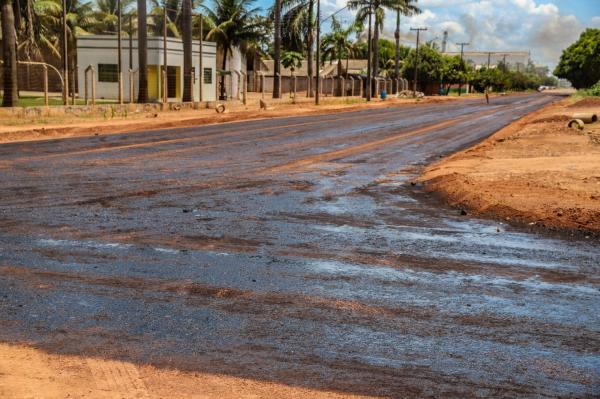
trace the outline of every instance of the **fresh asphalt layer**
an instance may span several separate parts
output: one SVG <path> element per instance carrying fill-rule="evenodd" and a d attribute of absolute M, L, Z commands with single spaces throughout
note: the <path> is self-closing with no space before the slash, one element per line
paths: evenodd
<path fill-rule="evenodd" d="M 518 118 L 555 100 L 552 96 L 536 95 L 497 97 L 488 107 L 480 100 L 390 107 L 344 113 L 271 119 L 125 134 L 0 145 L 0 341 L 29 344 L 50 352 L 121 359 L 136 363 L 230 375 L 343 392 L 394 397 L 600 397 L 600 246 L 589 240 L 571 240 L 517 231 L 497 222 L 471 219 L 433 201 L 409 183 L 427 162 L 477 142 Z"/>

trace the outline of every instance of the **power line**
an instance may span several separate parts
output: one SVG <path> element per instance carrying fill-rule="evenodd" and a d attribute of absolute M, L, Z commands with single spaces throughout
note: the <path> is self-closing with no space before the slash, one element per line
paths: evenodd
<path fill-rule="evenodd" d="M 322 22 L 326 21 L 328 19 L 333 17 L 342 11 L 348 8 L 348 6 L 346 5 L 328 16 L 320 20 Z"/>
<path fill-rule="evenodd" d="M 413 95 L 416 99 L 417 83 L 418 74 L 419 54 L 419 50 L 420 32 L 423 31 L 427 31 L 427 28 L 412 28 L 411 26 L 410 30 L 412 31 L 416 31 L 417 33 L 416 44 L 416 52 L 415 67 L 414 74 L 413 91 Z"/>

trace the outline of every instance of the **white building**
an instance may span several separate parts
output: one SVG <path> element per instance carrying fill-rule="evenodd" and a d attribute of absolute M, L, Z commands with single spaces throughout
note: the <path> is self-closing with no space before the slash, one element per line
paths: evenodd
<path fill-rule="evenodd" d="M 476 69 L 484 67 L 496 68 L 499 63 L 506 63 L 509 69 L 524 71 L 530 60 L 530 53 L 525 51 L 506 51 L 502 52 L 484 51 L 464 51 L 463 58 L 469 63 L 473 64 Z M 450 56 L 460 56 L 461 52 L 444 52 L 443 55 Z"/>
<path fill-rule="evenodd" d="M 78 82 L 80 96 L 83 97 L 86 80 L 85 70 L 90 66 L 94 67 L 96 84 L 96 98 L 118 99 L 117 37 L 113 35 L 85 35 L 77 38 Z M 200 87 L 199 77 L 203 78 L 202 101 L 215 101 L 217 91 L 216 46 L 214 42 L 202 41 L 202 74 L 194 73 L 194 101 L 199 101 Z M 183 45 L 181 39 L 175 38 L 167 38 L 167 89 L 169 101 L 181 101 L 183 89 Z M 148 93 L 150 101 L 159 101 L 162 97 L 163 86 L 159 75 L 163 65 L 164 50 L 162 37 L 148 37 Z M 138 94 L 138 41 L 135 37 L 130 40 L 125 35 L 122 39 L 122 73 L 124 101 L 130 102 L 130 76 L 133 84 L 134 102 Z M 198 71 L 200 62 L 200 41 L 194 40 L 192 46 L 193 72 Z M 87 83 L 91 91 L 91 82 Z M 129 72 L 130 66 L 134 73 Z M 130 64 L 130 51 L 132 55 Z M 90 73 L 87 79 L 91 79 Z"/>

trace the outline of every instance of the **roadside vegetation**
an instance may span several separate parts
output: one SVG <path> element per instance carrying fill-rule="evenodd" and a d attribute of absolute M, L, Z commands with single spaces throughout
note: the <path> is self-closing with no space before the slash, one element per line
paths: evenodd
<path fill-rule="evenodd" d="M 19 92 L 17 73 L 19 62 L 30 61 L 51 63 L 61 70 L 64 56 L 68 58 L 69 76 L 63 77 L 69 81 L 69 98 L 75 93 L 76 43 L 79 36 L 90 34 L 117 34 L 120 25 L 122 37 L 133 35 L 139 38 L 139 61 L 138 87 L 147 88 L 147 36 L 166 36 L 182 38 L 184 43 L 184 77 L 183 98 L 189 100 L 191 95 L 191 39 L 198 38 L 217 42 L 220 54 L 229 55 L 234 47 L 241 49 L 256 66 L 261 59 L 274 59 L 275 74 L 293 56 L 293 60 L 307 60 L 307 77 L 313 78 L 316 47 L 316 0 L 274 0 L 273 6 L 267 10 L 258 9 L 254 0 L 208 0 L 204 2 L 185 0 L 122 0 L 66 1 L 66 25 L 62 23 L 62 0 L 26 0 L 18 2 L 2 0 L 1 15 L 3 34 L 3 106 L 27 106 L 41 101 L 23 100 Z M 417 0 L 348 0 L 346 7 L 356 11 L 356 20 L 342 22 L 333 15 L 321 32 L 321 64 L 337 62 L 339 75 L 349 59 L 372 59 L 372 77 L 413 79 L 416 67 L 420 86 L 442 95 L 457 93 L 460 87 L 478 91 L 514 91 L 533 90 L 541 86 L 555 86 L 558 81 L 532 64 L 520 67 L 502 62 L 479 69 L 459 57 L 442 54 L 439 41 L 422 42 L 418 59 L 415 49 L 401 44 L 400 29 L 403 17 L 421 13 Z M 582 36 L 581 41 L 566 52 L 555 74 L 573 81 L 576 88 L 587 88 L 600 79 L 599 48 L 586 45 L 591 41 L 597 40 L 598 30 L 589 29 Z M 395 19 L 394 41 L 381 38 L 386 17 Z M 148 102 L 148 93 L 141 88 L 137 102 Z M 372 46 L 368 46 L 366 31 L 371 27 Z M 278 97 L 280 91 L 275 86 L 272 97 Z M 222 72 L 220 77 L 222 90 L 225 76 Z M 595 73 L 579 70 L 580 66 Z M 367 67 L 359 73 L 367 75 Z M 308 88 L 311 95 L 315 88 Z M 63 50 L 66 41 L 67 53 Z"/>
<path fill-rule="evenodd" d="M 600 29 L 588 29 L 583 32 L 578 40 L 569 47 L 563 51 L 559 63 L 554 70 L 554 74 L 560 78 L 564 78 L 570 81 L 576 89 L 589 89 L 596 85 L 590 93 L 591 94 L 600 92 Z"/>

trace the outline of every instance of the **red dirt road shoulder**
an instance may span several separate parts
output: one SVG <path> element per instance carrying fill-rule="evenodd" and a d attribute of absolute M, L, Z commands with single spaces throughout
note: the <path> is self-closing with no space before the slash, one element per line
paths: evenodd
<path fill-rule="evenodd" d="M 435 163 L 426 169 L 420 179 L 425 185 L 426 190 L 437 194 L 453 206 L 464 208 L 477 215 L 501 219 L 518 224 L 524 223 L 554 230 L 600 234 L 600 124 L 587 125 L 583 131 L 566 128 L 566 121 L 571 113 L 592 111 L 600 114 L 600 104 L 587 100 L 574 104 L 568 99 L 529 115 L 495 134 L 480 144 Z"/>

